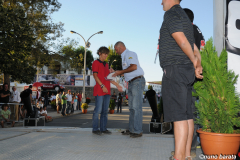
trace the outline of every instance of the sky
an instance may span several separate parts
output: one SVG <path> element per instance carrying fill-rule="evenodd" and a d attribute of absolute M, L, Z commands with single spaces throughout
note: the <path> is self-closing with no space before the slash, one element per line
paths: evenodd
<path fill-rule="evenodd" d="M 71 34 L 70 31 L 72 30 L 80 34 L 87 40 L 90 36 L 99 31 L 103 31 L 103 34 L 98 34 L 92 37 L 90 40 L 91 45 L 89 49 L 93 52 L 93 57 L 99 57 L 96 53 L 99 47 L 113 45 L 118 41 L 123 41 L 128 49 L 137 53 L 140 65 L 143 69 L 145 73 L 145 78 L 147 82 L 152 81 L 161 81 L 163 73 L 159 63 L 158 56 L 156 63 L 154 63 L 157 50 L 157 46 L 159 35 L 159 31 L 163 21 L 164 12 L 161 4 L 162 0 L 123 0 L 119 1 L 115 0 L 58 0 L 62 5 L 59 11 L 54 13 L 52 16 L 54 22 L 63 22 L 65 31 L 62 38 L 69 38 L 78 40 L 80 46 L 85 46 L 84 42 L 80 36 L 76 34 Z M 182 8 L 190 8 L 194 13 L 194 23 L 201 29 L 206 41 L 213 36 L 213 0 L 203 0 L 199 1 L 195 0 L 182 0 L 181 5 Z"/>

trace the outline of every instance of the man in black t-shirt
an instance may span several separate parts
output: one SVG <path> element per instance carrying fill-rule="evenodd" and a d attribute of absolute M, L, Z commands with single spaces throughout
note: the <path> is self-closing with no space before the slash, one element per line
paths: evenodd
<path fill-rule="evenodd" d="M 1 97 L 1 103 L 9 103 L 9 98 L 11 94 L 11 93 L 8 89 L 8 83 L 4 83 L 3 88 L 1 91 L 0 95 Z"/>
<path fill-rule="evenodd" d="M 189 9 L 187 8 L 185 8 L 183 9 L 189 18 L 193 25 L 194 37 L 196 46 L 197 46 L 200 51 L 201 44 L 204 43 L 205 45 L 205 40 L 203 35 L 201 31 L 197 25 L 193 24 L 194 17 L 194 13 Z"/>
<path fill-rule="evenodd" d="M 175 148 L 175 152 L 174 156 L 170 157 L 170 160 L 181 159 L 181 160 L 190 157 L 191 146 L 194 126 L 192 108 L 191 109 L 192 93 L 192 84 L 195 80 L 195 76 L 200 79 L 204 78 L 202 75 L 201 56 L 197 47 L 195 43 L 192 24 L 184 11 L 179 4 L 181 0 L 163 0 L 162 3 L 164 12 L 165 10 L 164 19 L 160 31 L 159 50 L 159 54 L 160 64 L 164 72 L 162 82 L 162 97 L 163 101 L 164 121 L 167 122 L 173 122 L 174 124 Z"/>
<path fill-rule="evenodd" d="M 32 85 L 30 85 L 28 89 L 24 90 L 22 94 L 20 95 L 22 95 L 21 98 L 26 110 L 27 110 L 27 115 L 26 117 L 32 116 L 33 112 L 32 113 L 32 108 L 31 104 L 32 100 Z"/>

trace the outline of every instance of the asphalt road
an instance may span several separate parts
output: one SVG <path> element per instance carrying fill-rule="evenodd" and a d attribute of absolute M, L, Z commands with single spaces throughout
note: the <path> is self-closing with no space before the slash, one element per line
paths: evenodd
<path fill-rule="evenodd" d="M 55 119 L 51 122 L 50 123 L 46 123 L 46 126 L 52 126 L 71 127 L 91 128 L 92 128 L 92 116 L 93 112 L 92 111 L 85 114 L 80 114 L 63 117 Z M 116 113 L 117 109 L 115 107 L 115 113 L 113 114 L 108 114 L 108 122 L 107 126 L 108 128 L 121 129 L 127 129 L 128 127 L 129 115 L 129 111 L 128 106 L 123 106 L 122 111 L 122 113 Z M 152 113 L 151 109 L 148 103 L 148 102 L 144 103 L 143 104 L 143 133 L 149 133 L 149 123 L 151 119 Z"/>

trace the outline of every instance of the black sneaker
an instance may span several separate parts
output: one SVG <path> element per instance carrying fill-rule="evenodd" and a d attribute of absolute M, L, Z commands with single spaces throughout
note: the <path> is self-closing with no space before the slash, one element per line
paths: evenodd
<path fill-rule="evenodd" d="M 102 133 L 107 134 L 112 134 L 112 132 L 108 130 L 104 131 L 102 131 Z"/>
<path fill-rule="evenodd" d="M 142 137 L 142 133 L 139 134 L 133 133 L 129 136 L 132 138 L 135 138 Z"/>
<path fill-rule="evenodd" d="M 92 131 L 92 133 L 97 135 L 101 135 L 103 133 L 99 130 L 95 131 Z"/>

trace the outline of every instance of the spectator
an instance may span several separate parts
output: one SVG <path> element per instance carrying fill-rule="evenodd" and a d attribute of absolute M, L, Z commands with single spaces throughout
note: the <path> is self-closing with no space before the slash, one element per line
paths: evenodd
<path fill-rule="evenodd" d="M 56 99 L 56 97 L 53 92 L 50 99 L 52 101 Z"/>
<path fill-rule="evenodd" d="M 11 93 L 8 89 L 8 83 L 4 83 L 3 88 L 0 94 L 1 98 L 1 102 L 4 103 L 9 103 L 9 100 Z"/>
<path fill-rule="evenodd" d="M 74 94 L 73 95 L 74 99 L 73 106 L 74 110 L 77 110 L 77 106 L 78 96 Z"/>
<path fill-rule="evenodd" d="M 43 107 L 43 104 L 41 96 L 38 100 L 36 107 L 39 109 Z"/>
<path fill-rule="evenodd" d="M 120 113 L 122 113 L 122 103 L 123 99 L 121 95 L 121 93 L 119 93 L 118 100 L 117 99 L 118 102 L 117 113 L 119 112 L 119 107 L 120 109 Z"/>
<path fill-rule="evenodd" d="M 68 90 L 68 94 L 66 95 L 67 99 L 66 113 L 66 115 L 70 115 L 69 112 L 69 108 L 70 110 L 72 105 L 71 102 L 72 104 L 72 99 L 71 90 Z"/>
<path fill-rule="evenodd" d="M 78 93 L 77 97 L 78 95 L 78 100 L 77 109 L 80 110 L 81 110 L 81 104 L 82 96 L 81 92 L 79 93 Z"/>
<path fill-rule="evenodd" d="M 40 116 L 45 116 L 45 119 L 48 123 L 48 121 L 52 121 L 52 117 L 51 116 L 47 116 L 47 112 L 46 108 L 48 107 L 44 106 L 42 107 L 44 108 L 40 108 Z"/>
<path fill-rule="evenodd" d="M 0 87 L 0 104 L 1 102 L 1 91 L 3 90 L 3 86 L 1 84 Z"/>
<path fill-rule="evenodd" d="M 47 106 L 49 102 L 48 103 L 49 93 L 48 91 L 46 95 L 45 93 L 44 100 L 44 105 Z"/>
<path fill-rule="evenodd" d="M 26 117 L 27 111 L 24 106 L 23 104 L 22 107 L 21 105 L 19 112 L 20 110 L 20 117 L 18 118 L 24 119 Z"/>
<path fill-rule="evenodd" d="M 41 88 L 39 87 L 37 93 L 36 98 L 36 102 L 37 104 L 38 100 L 41 96 Z"/>
<path fill-rule="evenodd" d="M 25 90 L 20 94 L 21 98 L 22 101 L 24 105 L 27 110 L 27 117 L 31 116 L 33 115 L 31 101 L 32 103 L 32 85 L 29 85 L 29 88 Z"/>
<path fill-rule="evenodd" d="M 63 91 L 62 98 L 61 97 L 62 105 L 62 111 L 61 112 L 62 116 L 63 116 L 67 115 L 65 113 L 66 106 L 67 104 L 67 100 L 66 93 L 67 92 Z"/>
<path fill-rule="evenodd" d="M 10 102 L 13 103 L 17 103 L 14 105 L 10 105 L 11 112 L 14 113 L 15 121 L 18 121 L 19 117 L 19 104 L 21 100 L 20 95 L 21 94 L 17 91 L 15 86 L 13 86 L 12 89 L 13 90 L 10 97 Z M 10 118 L 13 119 L 13 118 L 14 117 Z"/>
<path fill-rule="evenodd" d="M 11 113 L 8 109 L 8 105 L 6 104 L 5 103 L 2 107 L 2 109 L 0 113 L 0 119 L 2 128 L 4 128 L 4 122 L 12 122 L 12 127 L 14 127 L 15 121 L 11 121 L 10 119 L 10 115 Z"/>
<path fill-rule="evenodd" d="M 115 103 L 115 107 L 116 106 L 117 98 L 115 91 L 111 97 L 111 99 L 113 99 Z"/>
<path fill-rule="evenodd" d="M 62 99 L 61 91 L 58 91 L 58 94 L 56 96 L 56 104 L 57 108 L 57 112 L 58 114 L 61 107 L 61 97 Z"/>

